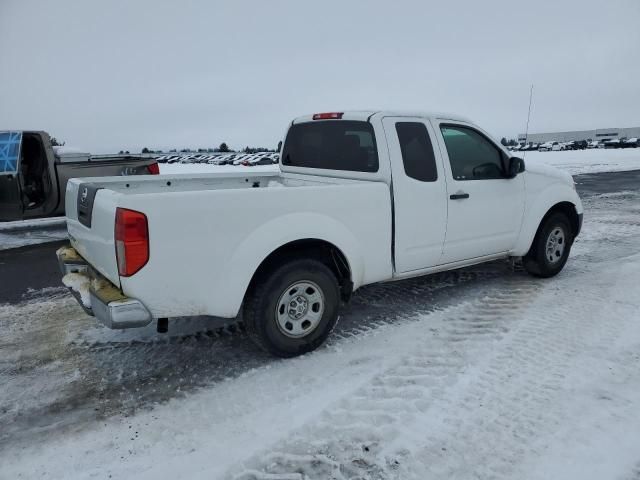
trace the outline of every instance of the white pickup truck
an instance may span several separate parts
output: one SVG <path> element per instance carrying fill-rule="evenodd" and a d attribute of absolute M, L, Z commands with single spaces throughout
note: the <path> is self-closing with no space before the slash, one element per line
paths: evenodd
<path fill-rule="evenodd" d="M 57 251 L 63 278 L 87 311 L 111 328 L 138 327 L 158 319 L 158 330 L 166 330 L 168 317 L 204 315 L 229 318 L 241 316 L 250 335 L 266 350 L 278 356 L 293 356 L 315 349 L 327 338 L 337 320 L 340 303 L 363 285 L 401 279 L 509 257 L 522 258 L 526 270 L 539 277 L 552 277 L 563 268 L 574 240 L 581 228 L 583 209 L 571 176 L 552 167 L 524 164 L 473 123 L 457 116 L 399 112 L 334 112 L 299 117 L 290 124 L 283 147 L 279 172 L 98 178 L 70 180 L 66 195 L 67 223 L 71 246 Z"/>

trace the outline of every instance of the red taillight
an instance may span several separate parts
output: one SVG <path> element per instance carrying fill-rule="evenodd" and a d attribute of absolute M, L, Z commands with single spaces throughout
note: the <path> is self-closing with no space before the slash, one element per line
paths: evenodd
<path fill-rule="evenodd" d="M 122 276 L 128 277 L 139 271 L 149 261 L 149 240 L 147 218 L 143 213 L 123 208 L 116 208 L 115 234 L 116 254 L 119 273 Z"/>
<path fill-rule="evenodd" d="M 342 119 L 342 118 L 344 114 L 343 112 L 329 112 L 327 113 L 318 113 L 313 115 L 313 120 L 338 119 Z"/>
<path fill-rule="evenodd" d="M 147 171 L 148 169 L 149 174 L 156 175 L 160 174 L 160 171 L 159 164 L 156 162 L 147 166 Z"/>

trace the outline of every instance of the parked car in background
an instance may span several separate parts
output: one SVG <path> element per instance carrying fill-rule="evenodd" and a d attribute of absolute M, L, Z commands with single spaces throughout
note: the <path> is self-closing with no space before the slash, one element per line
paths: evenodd
<path fill-rule="evenodd" d="M 215 159 L 215 164 L 218 165 L 227 165 L 232 163 L 236 156 L 236 154 L 222 154 L 216 161 Z"/>
<path fill-rule="evenodd" d="M 587 148 L 590 149 L 599 148 L 598 146 L 600 142 L 597 140 L 593 140 L 588 143 Z"/>
<path fill-rule="evenodd" d="M 597 148 L 601 149 L 606 148 L 606 144 L 610 141 L 608 139 L 598 140 Z"/>
<path fill-rule="evenodd" d="M 587 148 L 588 142 L 585 140 L 575 140 L 577 141 L 573 141 L 565 142 L 564 145 L 566 150 L 582 150 Z"/>
<path fill-rule="evenodd" d="M 230 164 L 235 165 L 241 165 L 243 160 L 244 160 L 250 155 L 246 154 L 240 154 L 242 155 L 238 155 Z"/>
<path fill-rule="evenodd" d="M 314 114 L 292 120 L 282 148 L 280 173 L 243 171 L 186 178 L 166 176 L 158 180 L 110 178 L 100 181 L 71 180 L 66 196 L 68 229 L 71 245 L 56 252 L 64 281 L 87 312 L 111 328 L 142 327 L 158 318 L 158 328 L 164 331 L 169 317 L 204 315 L 235 319 L 240 312 L 249 337 L 269 353 L 286 358 L 314 350 L 324 342 L 336 324 L 341 304 L 363 285 L 418 276 L 500 259 L 521 258 L 525 269 L 532 275 L 549 278 L 562 270 L 581 227 L 583 209 L 570 174 L 533 161 L 528 167 L 472 122 L 455 115 L 357 111 Z"/>
<path fill-rule="evenodd" d="M 518 150 L 521 151 L 530 151 L 537 150 L 539 145 L 531 142 L 530 143 L 523 146 Z"/>
<path fill-rule="evenodd" d="M 0 136 L 0 221 L 10 221 L 63 215 L 65 211 L 64 198 L 68 180 L 72 178 L 99 177 L 121 175 L 135 175 L 158 174 L 160 169 L 156 160 L 138 155 L 94 155 L 65 147 L 52 146 L 49 134 L 43 131 L 1 131 Z"/>
<path fill-rule="evenodd" d="M 554 142 L 545 142 L 541 144 L 540 144 L 538 148 L 539 151 L 551 151 Z"/>
<path fill-rule="evenodd" d="M 606 141 L 604 145 L 604 148 L 611 149 L 615 149 L 620 148 L 621 144 L 621 140 L 619 139 L 613 139 Z"/>
<path fill-rule="evenodd" d="M 624 140 L 621 145 L 621 148 L 633 148 L 640 147 L 640 139 L 634 137 Z"/>
<path fill-rule="evenodd" d="M 254 155 L 252 158 L 243 160 L 242 165 L 246 166 L 267 165 L 273 164 L 274 162 L 273 158 L 271 153 L 267 152 L 263 152 Z"/>

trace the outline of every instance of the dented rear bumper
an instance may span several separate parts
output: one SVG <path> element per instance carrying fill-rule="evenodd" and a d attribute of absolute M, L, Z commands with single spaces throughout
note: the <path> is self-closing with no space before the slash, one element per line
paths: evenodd
<path fill-rule="evenodd" d="M 65 284 L 87 314 L 94 316 L 104 325 L 113 329 L 121 329 L 141 327 L 148 325 L 153 319 L 147 308 L 138 300 L 127 297 L 115 286 L 92 268 L 77 252 L 73 247 L 69 246 L 60 248 L 56 253 L 60 270 Z"/>

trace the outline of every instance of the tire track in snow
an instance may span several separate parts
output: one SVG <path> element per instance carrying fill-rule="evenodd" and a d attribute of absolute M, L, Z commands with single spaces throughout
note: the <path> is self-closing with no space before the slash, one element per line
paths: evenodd
<path fill-rule="evenodd" d="M 295 478 L 305 479 L 322 478 L 342 479 L 373 478 L 511 478 L 512 469 L 527 456 L 541 454 L 542 450 L 530 450 L 529 443 L 538 437 L 553 434 L 554 427 L 563 421 L 563 411 L 552 408 L 557 397 L 565 395 L 565 379 L 571 375 L 589 375 L 589 366 L 581 365 L 580 356 L 608 344 L 620 334 L 614 322 L 583 324 L 583 318 L 594 318 L 594 309 L 600 309 L 604 320 L 607 316 L 606 305 L 597 300 L 615 284 L 615 272 L 592 283 L 590 289 L 577 291 L 570 286 L 582 283 L 580 277 L 592 276 L 587 259 L 578 262 L 574 278 L 560 277 L 551 284 L 522 277 L 518 286 L 446 313 L 437 335 L 441 342 L 424 337 L 424 348 L 407 355 L 398 365 L 378 375 L 371 383 L 323 414 L 314 424 L 300 431 L 265 457 L 251 460 L 246 471 L 236 473 L 236 480 Z M 629 254 L 626 244 L 616 251 L 618 256 Z"/>
<path fill-rule="evenodd" d="M 409 426 L 429 409 L 433 401 L 444 396 L 449 389 L 454 387 L 457 375 L 469 368 L 469 359 L 483 352 L 487 354 L 509 331 L 514 316 L 525 307 L 542 287 L 540 283 L 523 276 L 511 280 L 516 284 L 500 292 L 443 313 L 436 331 L 425 328 L 413 352 L 408 354 L 393 367 L 377 375 L 372 382 L 324 413 L 314 425 L 299 432 L 263 459 L 254 459 L 255 465 L 233 477 L 240 480 L 270 478 L 385 478 L 384 472 L 394 469 L 395 460 L 383 454 L 385 448 L 396 438 L 407 438 Z M 431 324 L 429 315 L 420 320 L 427 327 Z"/>
<path fill-rule="evenodd" d="M 5 394 L 0 401 L 0 420 L 3 426 L 0 436 L 0 448 L 6 443 L 42 441 L 49 430 L 61 433 L 64 429 L 121 414 L 128 415 L 215 383 L 237 377 L 250 370 L 267 365 L 275 360 L 257 349 L 237 324 L 208 329 L 206 324 L 171 327 L 169 337 L 141 331 L 122 332 L 105 329 L 95 324 L 95 319 L 86 316 L 69 295 L 58 292 L 56 298 L 0 307 L 0 322 L 4 317 L 16 328 L 10 339 L 13 360 L 0 364 L 0 380 L 5 386 Z M 494 289 L 501 276 L 510 271 L 507 263 L 501 262 L 433 276 L 364 288 L 344 310 L 339 323 L 325 348 L 339 348 L 343 342 L 357 336 L 366 335 L 384 326 L 404 321 L 417 313 L 442 309 L 466 293 L 473 295 Z M 7 335 L 0 332 L 0 346 Z M 24 401 L 25 395 L 39 401 Z M 37 429 L 39 440 L 31 437 Z M 47 382 L 37 381 L 42 377 L 48 378 Z"/>

